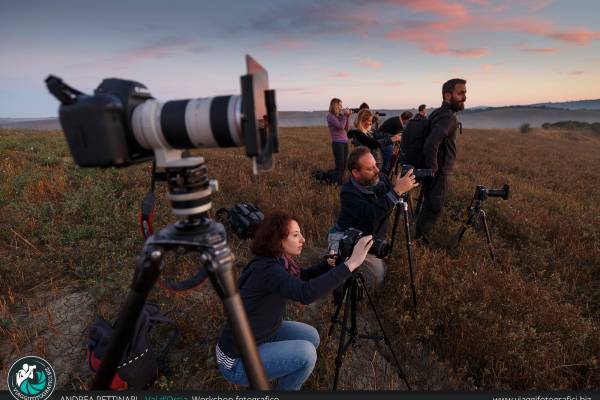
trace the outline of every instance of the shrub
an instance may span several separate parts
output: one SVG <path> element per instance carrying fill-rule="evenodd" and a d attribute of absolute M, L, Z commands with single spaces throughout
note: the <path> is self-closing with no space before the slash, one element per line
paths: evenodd
<path fill-rule="evenodd" d="M 529 123 L 523 123 L 520 127 L 520 132 L 524 134 L 525 134 L 531 131 L 531 127 Z"/>

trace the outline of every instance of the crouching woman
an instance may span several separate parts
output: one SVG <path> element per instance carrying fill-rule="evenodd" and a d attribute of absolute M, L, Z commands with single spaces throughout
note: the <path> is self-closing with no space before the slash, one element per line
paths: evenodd
<path fill-rule="evenodd" d="M 287 300 L 308 304 L 326 295 L 342 284 L 363 261 L 372 243 L 371 236 L 362 237 L 356 245 L 351 256 L 344 262 L 334 266 L 325 260 L 311 267 L 302 270 L 293 258 L 301 254 L 305 241 L 296 218 L 283 211 L 275 211 L 265 216 L 256 230 L 251 247 L 254 257 L 244 269 L 237 284 L 248 316 L 259 354 L 269 381 L 277 381 L 276 390 L 299 390 L 310 375 L 316 363 L 316 350 L 320 342 L 317 330 L 310 325 L 301 322 L 282 320 Z M 225 379 L 234 384 L 248 386 L 248 378 L 235 341 L 232 328 L 227 322 L 221 332 L 216 349 L 216 356 L 219 368 Z"/>

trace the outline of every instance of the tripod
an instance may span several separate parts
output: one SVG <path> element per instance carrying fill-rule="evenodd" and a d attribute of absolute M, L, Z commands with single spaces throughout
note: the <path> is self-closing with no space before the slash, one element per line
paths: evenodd
<path fill-rule="evenodd" d="M 186 218 L 166 227 L 147 239 L 141 254 L 138 258 L 132 284 L 119 314 L 114 333 L 93 385 L 92 390 L 104 390 L 109 388 L 148 295 L 165 266 L 163 260 L 165 253 L 171 251 L 198 252 L 198 259 L 202 267 L 194 276 L 184 281 L 168 285 L 175 290 L 182 290 L 197 286 L 208 277 L 223 303 L 224 308 L 235 335 L 250 385 L 253 389 L 268 390 L 269 386 L 256 346 L 250 325 L 237 289 L 233 271 L 233 255 L 227 244 L 224 226 L 208 218 L 207 213 L 211 206 L 210 198 L 211 190 L 203 157 L 190 157 L 177 160 L 167 167 L 162 178 L 168 182 L 172 209 L 175 214 Z"/>
<path fill-rule="evenodd" d="M 479 217 L 479 219 L 484 228 L 487 243 L 491 259 L 495 262 L 495 254 L 486 217 L 486 212 L 482 208 L 483 201 L 489 196 L 508 198 L 508 187 L 506 184 L 502 192 L 488 189 L 482 186 L 477 186 L 474 196 L 467 210 L 466 222 L 461 227 L 456 235 L 455 244 L 455 248 L 458 248 L 460 242 L 465 232 L 473 226 L 477 217 Z"/>
<path fill-rule="evenodd" d="M 391 353 L 397 368 L 399 377 L 403 380 L 409 391 L 412 390 L 402 370 L 399 362 L 388 338 L 385 332 L 378 313 L 366 288 L 364 278 L 360 272 L 353 274 L 344 284 L 342 300 L 337 306 L 332 318 L 328 336 L 331 336 L 334 328 L 334 324 L 341 323 L 341 330 L 337 354 L 335 362 L 336 367 L 333 386 L 333 390 L 336 390 L 340 371 L 342 364 L 344 355 L 350 346 L 354 345 L 358 339 L 383 340 L 387 347 Z M 358 300 L 362 298 L 362 293 L 366 294 L 370 307 L 374 313 L 382 336 L 375 336 L 359 334 L 357 326 L 357 313 L 356 309 Z M 343 316 L 341 322 L 337 319 L 342 308 L 342 304 L 344 304 Z M 350 335 L 346 340 L 346 334 Z M 350 319 L 350 326 L 347 325 Z"/>
<path fill-rule="evenodd" d="M 410 281 L 412 296 L 413 309 L 415 314 L 417 313 L 417 306 L 416 289 L 414 281 L 414 272 L 413 268 L 414 264 L 413 245 L 411 235 L 411 230 L 409 220 L 409 207 L 412 211 L 411 199 L 410 194 L 406 193 L 401 196 L 400 206 L 403 212 L 404 228 L 406 243 L 407 256 L 409 269 Z M 397 206 L 394 219 L 390 244 L 390 253 L 392 252 L 395 241 L 395 236 L 399 219 L 400 207 Z"/>

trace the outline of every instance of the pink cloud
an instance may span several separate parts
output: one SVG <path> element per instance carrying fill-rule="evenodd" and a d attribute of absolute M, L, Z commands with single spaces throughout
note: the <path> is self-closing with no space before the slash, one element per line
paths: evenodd
<path fill-rule="evenodd" d="M 401 5 L 413 11 L 420 12 L 424 12 L 452 18 L 464 18 L 469 16 L 469 12 L 467 8 L 458 3 L 452 3 L 442 0 L 390 0 L 387 2 L 394 4 Z"/>
<path fill-rule="evenodd" d="M 364 58 L 359 61 L 359 64 L 364 66 L 373 68 L 377 69 L 381 67 L 383 64 L 382 62 L 371 58 Z"/>
<path fill-rule="evenodd" d="M 574 43 L 580 45 L 584 45 L 590 42 L 590 41 L 600 39 L 600 31 L 591 31 L 583 29 L 573 31 L 553 32 L 546 34 L 548 37 L 559 40 Z"/>
<path fill-rule="evenodd" d="M 462 49 L 450 49 L 448 53 L 456 56 L 461 57 L 478 58 L 483 56 L 489 53 L 489 50 L 486 48 L 466 48 Z"/>
<path fill-rule="evenodd" d="M 547 47 L 538 47 L 522 46 L 518 46 L 519 50 L 525 52 L 537 53 L 544 54 L 548 54 L 555 53 L 559 50 L 557 48 Z"/>

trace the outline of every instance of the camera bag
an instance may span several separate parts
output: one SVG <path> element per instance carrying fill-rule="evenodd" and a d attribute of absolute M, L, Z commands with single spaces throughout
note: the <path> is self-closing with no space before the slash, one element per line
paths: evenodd
<path fill-rule="evenodd" d="M 168 352 L 179 335 L 179 330 L 173 321 L 160 312 L 158 305 L 146 303 L 143 307 L 133 333 L 127 345 L 121 361 L 110 385 L 110 390 L 144 389 L 151 385 L 157 377 L 158 371 L 167 372 L 166 357 Z M 87 345 L 87 364 L 93 373 L 97 372 L 106 353 L 112 337 L 116 323 L 111 325 L 103 318 L 97 317 L 90 327 Z M 164 324 L 170 333 L 166 342 L 159 351 L 151 341 L 150 330 L 159 323 Z"/>

